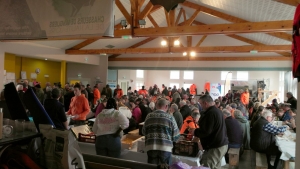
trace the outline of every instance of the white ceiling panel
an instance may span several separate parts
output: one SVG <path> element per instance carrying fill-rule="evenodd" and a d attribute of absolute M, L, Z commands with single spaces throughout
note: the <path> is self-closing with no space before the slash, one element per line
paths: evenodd
<path fill-rule="evenodd" d="M 264 33 L 249 33 L 247 34 L 237 34 L 239 35 L 249 39 L 251 39 L 264 44 L 269 45 L 291 45 L 292 43 L 292 42 L 281 39 L 278 38 Z"/>
<path fill-rule="evenodd" d="M 276 2 L 272 0 L 189 0 L 189 1 L 203 5 L 207 7 L 212 8 L 221 12 L 228 14 L 247 20 L 255 22 L 262 21 L 286 20 L 292 20 L 294 15 L 295 9 L 295 7 L 281 3 Z"/>
<path fill-rule="evenodd" d="M 52 40 L 46 41 L 48 40 L 45 40 L 41 41 L 28 41 L 23 43 L 27 43 L 47 47 L 49 47 L 61 49 L 68 49 L 84 41 L 85 40 Z"/>
<path fill-rule="evenodd" d="M 147 38 L 141 38 L 141 37 L 139 38 L 127 39 L 127 40 L 119 38 L 105 39 L 101 39 L 81 49 L 101 49 L 105 48 L 107 49 L 106 45 L 112 45 L 115 47 L 112 49 L 119 48 L 127 48 Z"/>

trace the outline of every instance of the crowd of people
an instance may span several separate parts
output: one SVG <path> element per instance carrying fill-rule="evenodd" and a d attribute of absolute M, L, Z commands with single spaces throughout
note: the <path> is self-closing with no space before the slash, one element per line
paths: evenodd
<path fill-rule="evenodd" d="M 35 83 L 33 88 L 38 98 L 58 129 L 68 129 L 68 125 L 80 125 L 84 124 L 88 118 L 96 118 L 92 129 L 96 136 L 96 141 L 95 148 L 98 155 L 103 155 L 116 158 L 120 157 L 121 149 L 121 134 L 138 128 L 139 123 L 144 122 L 143 133 L 145 136 L 145 147 L 147 151 L 148 158 L 148 162 L 154 164 L 171 164 L 171 158 L 173 143 L 177 141 L 182 134 L 194 137 L 199 144 L 199 149 L 205 151 L 201 160 L 201 164 L 212 169 L 219 168 L 221 164 L 221 160 L 224 155 L 228 163 L 228 152 L 229 148 L 240 148 L 240 156 L 245 149 L 252 149 L 258 152 L 266 154 L 268 162 L 269 168 L 276 167 L 281 153 L 275 143 L 274 135 L 281 134 L 291 127 L 296 133 L 296 125 L 295 121 L 297 100 L 290 91 L 286 95 L 288 99 L 285 103 L 278 103 L 277 99 L 273 99 L 271 104 L 269 104 L 265 107 L 255 99 L 250 99 L 248 88 L 234 93 L 229 90 L 226 95 L 217 99 L 213 100 L 208 91 L 203 92 L 197 96 L 190 94 L 189 89 L 185 90 L 182 88 L 168 88 L 163 84 L 160 89 L 156 84 L 152 86 L 147 90 L 144 86 L 139 90 L 132 91 L 130 86 L 126 96 L 118 84 L 113 91 L 108 84 L 101 91 L 97 83 L 92 89 L 89 84 L 85 86 L 79 83 L 72 85 L 66 84 L 64 88 L 58 83 L 52 86 L 48 82 L 43 90 L 39 83 Z M 30 88 L 25 80 L 23 84 L 19 84 L 16 88 L 21 99 L 23 92 Z M 128 116 L 119 111 L 121 107 L 131 111 L 131 116 Z M 284 126 L 278 127 L 272 124 L 273 120 L 283 121 Z M 270 162 L 272 155 L 277 156 L 273 167 Z M 67 124 L 66 114 L 71 117 L 71 123 Z"/>

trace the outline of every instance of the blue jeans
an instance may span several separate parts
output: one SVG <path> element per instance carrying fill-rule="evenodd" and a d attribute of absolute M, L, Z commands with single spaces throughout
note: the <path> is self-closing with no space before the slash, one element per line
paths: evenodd
<path fill-rule="evenodd" d="M 171 152 L 162 151 L 158 150 L 149 150 L 148 152 L 147 150 L 148 159 L 148 163 L 153 164 L 159 165 L 162 164 L 166 164 L 171 165 Z"/>
<path fill-rule="evenodd" d="M 96 154 L 99 155 L 106 156 L 110 157 L 119 158 L 121 153 L 121 142 L 120 137 L 115 137 L 112 135 L 101 135 L 96 137 L 96 145 L 95 143 L 96 150 Z"/>

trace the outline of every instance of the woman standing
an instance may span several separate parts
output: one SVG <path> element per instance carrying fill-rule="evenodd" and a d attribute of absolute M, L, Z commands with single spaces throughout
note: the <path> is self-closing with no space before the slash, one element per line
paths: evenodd
<path fill-rule="evenodd" d="M 120 133 L 124 129 L 126 129 L 129 125 L 129 121 L 126 117 L 126 116 L 121 113 L 117 110 L 117 107 L 115 99 L 111 98 L 107 99 L 107 103 L 105 108 L 101 113 L 97 115 L 95 122 L 93 126 L 93 131 L 96 135 L 96 142 L 95 146 L 97 155 L 107 156 L 110 157 L 119 158 L 121 153 L 121 142 Z"/>

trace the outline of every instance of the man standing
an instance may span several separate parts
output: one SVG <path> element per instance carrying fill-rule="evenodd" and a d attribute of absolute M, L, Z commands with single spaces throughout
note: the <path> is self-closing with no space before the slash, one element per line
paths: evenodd
<path fill-rule="evenodd" d="M 97 102 L 101 97 L 100 90 L 99 92 L 98 86 L 99 86 L 97 83 L 94 87 L 93 93 L 94 97 L 93 105 L 95 105 Z"/>
<path fill-rule="evenodd" d="M 114 98 L 120 99 L 123 95 L 123 90 L 121 89 L 119 84 L 118 84 L 116 89 L 114 91 Z"/>
<path fill-rule="evenodd" d="M 293 95 L 291 92 L 287 92 L 286 97 L 287 95 L 288 101 L 287 99 L 287 103 L 290 103 L 292 105 L 289 107 L 296 109 L 297 109 L 297 100 Z"/>
<path fill-rule="evenodd" d="M 180 135 L 176 122 L 174 118 L 171 114 L 167 113 L 168 107 L 168 101 L 164 99 L 159 99 L 156 104 L 156 111 L 153 112 L 147 115 L 144 125 L 143 129 L 143 133 L 145 136 L 145 147 L 147 151 L 148 159 L 148 163 L 159 165 L 160 164 L 171 164 L 171 157 L 173 145 L 173 142 L 175 142 L 179 139 Z"/>
<path fill-rule="evenodd" d="M 44 103 L 44 107 L 50 117 L 55 125 L 57 129 L 61 129 L 64 130 L 68 129 L 67 119 L 65 113 L 64 106 L 58 101 L 61 96 L 61 90 L 60 90 L 56 88 L 54 89 L 53 89 L 51 93 L 52 95 L 52 99 L 46 99 Z"/>
<path fill-rule="evenodd" d="M 88 99 L 88 93 L 85 87 L 85 85 L 81 85 L 81 93 L 85 95 L 86 99 Z"/>
<path fill-rule="evenodd" d="M 176 122 L 179 129 L 180 130 L 182 126 L 183 122 L 183 119 L 181 114 L 178 110 L 178 106 L 176 104 L 172 104 L 170 107 L 169 112 L 174 117 Z"/>
<path fill-rule="evenodd" d="M 201 116 L 199 122 L 199 128 L 194 130 L 194 135 L 200 138 L 203 147 L 205 151 L 201 160 L 201 164 L 212 169 L 219 169 L 221 165 L 221 161 L 222 157 L 226 154 L 228 147 L 228 141 L 226 127 L 222 112 L 214 106 L 214 102 L 210 95 L 204 95 L 200 97 L 200 104 L 204 112 L 201 112 Z"/>
<path fill-rule="evenodd" d="M 81 85 L 79 84 L 75 84 L 74 87 L 74 92 L 75 96 L 71 99 L 71 101 L 67 115 L 73 115 L 72 120 L 70 123 L 71 126 L 73 124 L 78 125 L 83 125 L 85 120 L 86 120 L 86 115 L 90 112 L 90 108 L 88 102 L 88 101 L 81 93 Z"/>
<path fill-rule="evenodd" d="M 247 108 L 249 103 L 249 90 L 248 89 L 244 89 L 246 90 L 241 94 L 241 98 L 240 99 L 244 106 Z"/>

